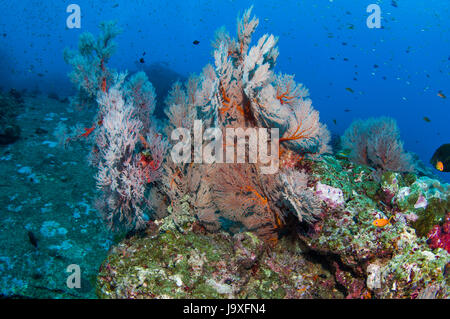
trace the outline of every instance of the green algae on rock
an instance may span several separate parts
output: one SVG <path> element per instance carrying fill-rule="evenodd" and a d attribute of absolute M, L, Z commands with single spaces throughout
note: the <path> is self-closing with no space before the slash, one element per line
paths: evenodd
<path fill-rule="evenodd" d="M 311 236 L 302 236 L 303 240 L 314 250 L 320 251 L 324 255 L 335 254 L 342 264 L 351 268 L 353 273 L 366 279 L 366 283 L 373 296 L 380 298 L 413 298 L 424 292 L 432 283 L 435 288 L 433 297 L 444 298 L 449 296 L 448 279 L 445 269 L 450 261 L 450 255 L 443 249 L 431 250 L 424 237 L 432 226 L 443 222 L 445 211 L 448 211 L 448 186 L 426 177 L 417 178 L 410 173 L 404 174 L 386 172 L 381 176 L 378 192 L 364 192 L 364 178 L 354 172 L 359 169 L 348 165 L 343 160 L 329 159 L 317 163 L 314 172 L 316 179 L 335 185 L 341 185 L 346 201 L 342 209 L 325 209 L 321 219 L 314 227 L 319 230 Z M 371 224 L 376 218 L 388 218 L 394 216 L 394 221 L 381 229 Z M 416 234 L 417 227 L 425 224 L 426 228 Z M 411 215 L 419 216 L 418 219 L 410 219 Z M 372 181 L 369 175 L 365 175 L 366 180 Z"/>
<path fill-rule="evenodd" d="M 299 247 L 285 241 L 280 248 L 268 253 L 265 244 L 253 234 L 246 232 L 232 236 L 227 233 L 205 234 L 197 234 L 191 231 L 184 234 L 168 231 L 153 238 L 148 237 L 127 239 L 114 248 L 102 266 L 98 276 L 97 293 L 100 298 L 308 298 L 316 297 L 327 298 L 338 298 L 343 296 L 334 286 L 332 276 L 320 267 L 300 257 Z"/>

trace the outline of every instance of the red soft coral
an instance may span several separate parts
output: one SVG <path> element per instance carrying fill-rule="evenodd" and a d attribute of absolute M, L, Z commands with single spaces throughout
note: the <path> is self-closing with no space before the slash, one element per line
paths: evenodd
<path fill-rule="evenodd" d="M 439 248 L 445 249 L 446 251 L 450 253 L 450 212 L 448 212 L 444 223 L 442 226 L 438 225 L 435 225 L 429 233 L 428 236 L 428 243 L 430 247 L 434 249 Z"/>

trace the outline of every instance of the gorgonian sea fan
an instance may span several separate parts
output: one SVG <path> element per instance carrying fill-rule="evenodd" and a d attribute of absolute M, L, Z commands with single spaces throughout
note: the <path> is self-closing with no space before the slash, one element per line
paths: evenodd
<path fill-rule="evenodd" d="M 355 120 L 344 133 L 342 140 L 343 149 L 350 149 L 350 159 L 356 163 L 371 166 L 381 172 L 385 171 L 408 172 L 414 170 L 411 155 L 404 151 L 396 121 L 392 118 L 386 117 L 381 117 L 377 118 L 370 118 L 366 120 Z"/>

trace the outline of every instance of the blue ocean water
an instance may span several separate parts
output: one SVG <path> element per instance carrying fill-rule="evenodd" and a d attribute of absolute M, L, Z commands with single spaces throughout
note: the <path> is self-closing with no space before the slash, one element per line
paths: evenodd
<path fill-rule="evenodd" d="M 37 123 L 51 135 L 48 123 L 62 121 L 86 123 L 92 114 L 84 115 L 72 111 L 59 116 L 59 110 L 65 110 L 64 98 L 74 95 L 76 91 L 68 77 L 71 67 L 63 60 L 63 50 L 68 47 L 76 50 L 79 37 L 83 32 L 99 33 L 98 25 L 103 21 L 114 20 L 123 32 L 116 38 L 117 48 L 109 63 L 110 67 L 132 73 L 141 70 L 157 69 L 161 76 L 150 79 L 157 89 L 158 108 L 155 113 L 162 116 L 163 101 L 172 82 L 200 72 L 205 65 L 213 62 L 211 42 L 217 29 L 223 25 L 235 37 L 236 18 L 251 6 L 259 21 L 254 40 L 267 33 L 279 36 L 278 47 L 280 52 L 275 71 L 295 75 L 295 80 L 308 88 L 315 109 L 320 112 L 320 118 L 333 134 L 341 135 L 355 119 L 383 116 L 395 117 L 399 127 L 405 150 L 416 153 L 429 169 L 442 180 L 450 182 L 450 173 L 439 172 L 428 162 L 438 147 L 450 141 L 449 127 L 450 117 L 450 2 L 439 0 L 287 0 L 279 1 L 253 0 L 178 1 L 144 0 L 125 1 L 61 0 L 42 1 L 28 0 L 17 1 L 0 0 L 0 87 L 4 92 L 12 89 L 35 96 L 57 94 L 62 104 L 51 104 L 43 98 L 38 105 L 31 102 L 31 112 L 17 117 L 22 127 L 22 142 L 39 143 L 39 150 L 30 155 L 25 143 L 19 151 L 12 150 L 13 146 L 3 149 L 1 157 L 18 176 L 15 192 L 3 194 L 3 238 L 7 238 L 19 228 L 23 237 L 12 240 L 0 250 L 0 295 L 28 294 L 22 290 L 31 287 L 26 278 L 32 278 L 40 284 L 30 289 L 42 291 L 32 297 L 61 297 L 56 280 L 45 282 L 45 273 L 74 261 L 86 260 L 88 277 L 93 277 L 114 239 L 98 219 L 91 218 L 95 211 L 92 205 L 95 181 L 85 179 L 95 174 L 70 153 L 56 150 L 53 139 L 47 137 L 34 142 Z M 81 28 L 67 28 L 66 21 L 69 15 L 66 9 L 73 2 L 81 8 Z M 366 22 L 370 14 L 366 10 L 369 4 L 377 4 L 381 9 L 381 28 L 369 28 Z M 34 245 L 35 237 L 39 237 L 37 247 L 48 246 L 48 251 L 37 250 L 30 253 L 30 242 Z M 94 291 L 89 289 L 76 295 L 61 295 L 67 297 L 94 297 Z M 56 177 L 37 172 L 34 164 L 51 172 L 55 167 L 64 168 L 52 172 Z M 31 188 L 22 187 L 20 178 L 24 177 L 32 184 Z M 37 264 L 35 273 L 27 266 L 32 263 Z M 79 173 L 79 179 L 70 180 L 73 172 Z M 76 151 L 88 152 L 80 146 Z M 12 164 L 11 158 L 21 160 Z"/>
<path fill-rule="evenodd" d="M 216 29 L 223 25 L 230 31 L 234 32 L 237 14 L 254 4 L 254 12 L 261 20 L 255 36 L 271 33 L 279 37 L 279 56 L 276 71 L 297 75 L 295 79 L 309 88 L 314 107 L 320 111 L 321 119 L 333 133 L 341 134 L 354 119 L 385 115 L 397 119 L 406 150 L 416 152 L 427 165 L 435 150 L 441 145 L 449 142 L 448 124 L 450 119 L 449 99 L 440 97 L 437 93 L 450 94 L 450 21 L 450 4 L 446 1 L 397 0 L 371 1 L 331 0 L 309 1 L 176 1 L 77 1 L 82 13 L 81 29 L 66 28 L 67 8 L 71 1 L 45 1 L 1 1 L 0 40 L 0 87 L 36 89 L 46 92 L 57 92 L 61 95 L 70 94 L 73 89 L 67 75 L 70 69 L 63 59 L 62 52 L 65 47 L 75 48 L 79 34 L 86 31 L 96 34 L 100 21 L 115 20 L 124 32 L 117 38 L 118 48 L 110 63 L 112 67 L 133 71 L 154 63 L 162 63 L 183 76 L 200 72 L 203 66 L 212 61 L 210 44 Z M 369 15 L 365 10 L 370 3 L 376 3 L 381 7 L 382 29 L 369 29 L 365 23 Z M 449 180 L 448 174 L 440 173 L 441 178 Z M 138 63 L 143 56 L 145 63 Z M 200 41 L 198 45 L 193 44 L 194 40 Z"/>

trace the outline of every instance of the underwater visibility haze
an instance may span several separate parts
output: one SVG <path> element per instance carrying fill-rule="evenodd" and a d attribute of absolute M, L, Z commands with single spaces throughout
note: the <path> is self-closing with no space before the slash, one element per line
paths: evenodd
<path fill-rule="evenodd" d="M 68 1 L 0 0 L 0 217 L 0 298 L 93 298 L 210 299 L 234 298 L 287 299 L 449 299 L 450 225 L 450 3 L 446 1 L 403 0 L 169 1 Z"/>

